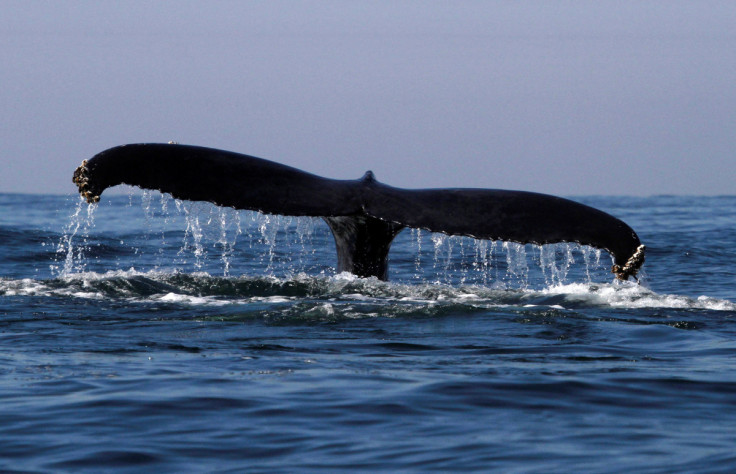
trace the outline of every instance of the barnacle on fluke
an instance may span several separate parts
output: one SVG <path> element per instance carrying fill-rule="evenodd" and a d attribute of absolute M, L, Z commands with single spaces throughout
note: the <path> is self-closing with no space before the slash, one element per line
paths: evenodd
<path fill-rule="evenodd" d="M 80 193 L 88 203 L 96 203 L 100 201 L 100 196 L 93 193 L 89 190 L 89 183 L 90 179 L 89 175 L 89 171 L 87 167 L 87 160 L 84 160 L 80 166 L 75 171 L 73 175 L 73 183 L 77 185 Z"/>
<path fill-rule="evenodd" d="M 636 278 L 636 275 L 643 264 L 645 260 L 645 252 L 646 246 L 641 244 L 623 266 L 613 265 L 612 271 L 618 279 L 626 281 L 630 277 Z"/>

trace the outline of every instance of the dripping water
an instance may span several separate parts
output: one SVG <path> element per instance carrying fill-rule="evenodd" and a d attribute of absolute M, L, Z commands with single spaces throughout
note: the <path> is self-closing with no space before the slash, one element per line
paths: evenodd
<path fill-rule="evenodd" d="M 222 249 L 221 254 L 221 259 L 223 263 L 223 275 L 229 277 L 232 257 L 237 239 L 242 233 L 240 214 L 233 209 L 229 208 L 219 208 L 218 222 L 220 229 L 220 235 L 217 242 Z M 228 232 L 229 222 L 234 228 L 233 232 Z"/>
<path fill-rule="evenodd" d="M 187 202 L 176 200 L 175 203 L 178 211 L 184 215 L 186 225 L 181 249 L 176 255 L 183 258 L 190 253 L 194 256 L 194 267 L 199 272 L 202 268 L 204 259 L 207 253 L 202 244 L 203 236 L 202 228 L 200 222 L 200 215 L 201 207 L 200 203 Z M 185 258 L 182 263 L 186 264 Z"/>
<path fill-rule="evenodd" d="M 422 230 L 414 227 L 411 231 L 413 247 L 415 253 L 414 264 L 414 279 L 422 279 L 421 270 L 421 266 L 422 258 L 421 260 L 422 250 Z"/>
<path fill-rule="evenodd" d="M 145 222 L 144 241 L 141 245 L 119 242 L 141 259 L 140 267 L 153 269 L 174 265 L 176 271 L 215 272 L 226 276 L 252 273 L 291 278 L 300 273 L 308 274 L 333 272 L 336 263 L 334 242 L 326 225 L 320 218 L 270 215 L 215 206 L 209 203 L 180 201 L 162 193 L 157 200 L 153 191 L 143 191 L 140 198 L 140 205 Z M 544 246 L 474 239 L 413 229 L 396 237 L 389 260 L 406 263 L 404 279 L 453 285 L 479 285 L 501 288 L 549 287 L 571 281 L 611 280 L 607 271 L 602 271 L 600 250 L 574 244 L 552 244 Z M 57 249 L 63 275 L 85 270 L 90 242 L 89 233 L 94 224 L 95 205 L 86 205 L 80 200 L 65 229 Z M 400 271 L 390 276 L 393 281 L 401 281 Z M 134 211 L 133 197 L 129 195 L 129 208 Z"/>
<path fill-rule="evenodd" d="M 63 264 L 61 267 L 57 264 L 51 265 L 52 274 L 62 277 L 75 273 L 85 271 L 86 265 L 85 253 L 88 251 L 88 244 L 89 233 L 94 224 L 94 213 L 97 208 L 97 204 L 87 204 L 85 207 L 86 201 L 80 195 L 74 211 L 70 217 L 69 222 L 64 228 L 59 242 L 56 249 L 56 263 L 63 259 Z"/>

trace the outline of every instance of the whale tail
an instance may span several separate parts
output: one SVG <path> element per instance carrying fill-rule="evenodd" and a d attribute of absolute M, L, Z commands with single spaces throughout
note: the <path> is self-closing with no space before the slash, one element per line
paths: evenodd
<path fill-rule="evenodd" d="M 427 189 L 411 190 L 392 187 L 378 182 L 370 171 L 359 180 L 337 180 L 320 177 L 294 168 L 259 158 L 216 149 L 176 144 L 131 144 L 108 149 L 83 162 L 74 173 L 73 180 L 82 196 L 90 203 L 97 202 L 105 189 L 120 184 L 127 184 L 168 193 L 177 199 L 212 202 L 217 205 L 281 215 L 323 217 L 334 235 L 337 252 L 337 270 L 350 272 L 361 277 L 388 278 L 388 253 L 394 237 L 406 227 L 477 238 L 539 244 L 573 242 L 607 250 L 614 258 L 613 273 L 622 281 L 635 276 L 644 262 L 644 248 L 635 232 L 624 222 L 600 210 L 566 199 L 537 193 L 491 189 Z"/>

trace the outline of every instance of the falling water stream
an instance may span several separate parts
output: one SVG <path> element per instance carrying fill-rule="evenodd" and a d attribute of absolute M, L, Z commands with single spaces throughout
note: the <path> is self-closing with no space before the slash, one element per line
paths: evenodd
<path fill-rule="evenodd" d="M 140 255 L 142 261 L 155 261 L 157 267 L 171 267 L 198 272 L 205 271 L 230 277 L 239 246 L 261 249 L 256 257 L 260 274 L 281 277 L 313 272 L 316 268 L 324 275 L 325 267 L 314 260 L 328 252 L 334 253 L 334 244 L 325 223 L 320 218 L 272 215 L 215 206 L 208 203 L 180 201 L 165 194 L 149 191 L 138 193 L 131 192 L 129 198 L 131 210 L 140 205 L 145 222 L 148 247 L 158 248 L 156 255 Z M 582 273 L 584 282 L 610 281 L 609 264 L 602 264 L 601 250 L 572 243 L 539 245 L 492 241 L 434 233 L 418 229 L 409 229 L 401 233 L 395 240 L 389 259 L 390 265 L 412 263 L 414 268 L 409 281 L 424 280 L 431 269 L 431 281 L 440 284 L 475 284 L 498 287 L 523 288 L 549 287 L 566 283 L 571 268 L 577 268 L 576 281 Z M 84 271 L 88 263 L 89 235 L 95 225 L 96 204 L 87 204 L 80 199 L 57 245 L 58 259 L 63 265 L 55 264 L 56 275 L 63 276 Z M 176 246 L 175 258 L 167 263 L 164 248 Z M 135 252 L 142 252 L 134 243 L 130 243 Z M 317 250 L 318 245 L 329 247 Z M 212 265 L 219 260 L 220 267 Z"/>

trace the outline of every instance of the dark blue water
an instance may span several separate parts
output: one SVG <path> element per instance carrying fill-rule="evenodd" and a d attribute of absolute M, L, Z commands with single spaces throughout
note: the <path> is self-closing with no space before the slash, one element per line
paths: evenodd
<path fill-rule="evenodd" d="M 490 243 L 405 231 L 397 239 L 390 256 L 391 283 L 334 274 L 334 244 L 326 226 L 317 220 L 280 218 L 174 201 L 154 192 L 128 196 L 105 196 L 97 209 L 81 203 L 76 196 L 0 195 L 0 470 L 71 472 L 129 471 L 290 472 L 338 470 L 391 471 L 617 472 L 730 471 L 736 464 L 736 197 L 587 197 L 578 199 L 622 218 L 635 228 L 648 248 L 643 284 L 613 282 L 608 254 L 568 245 L 540 247 Z"/>

